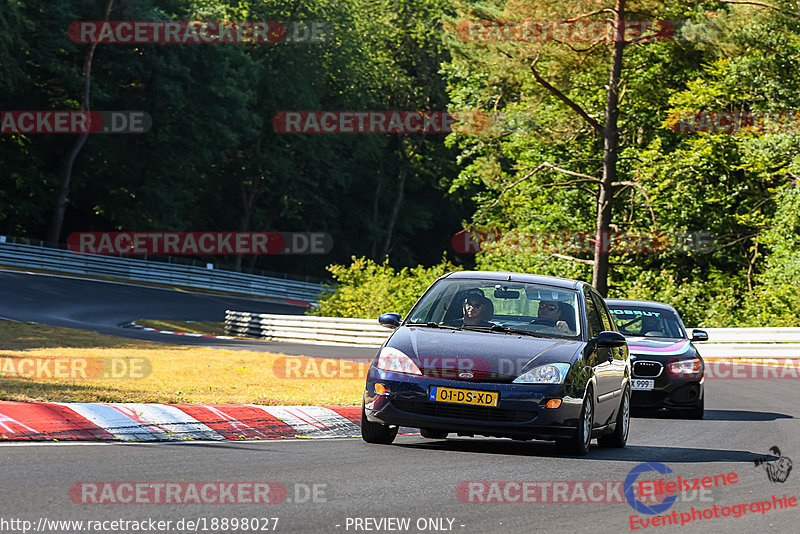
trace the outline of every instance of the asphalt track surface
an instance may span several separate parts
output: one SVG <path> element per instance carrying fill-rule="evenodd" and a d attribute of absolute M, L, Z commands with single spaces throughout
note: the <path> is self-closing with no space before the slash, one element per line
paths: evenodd
<path fill-rule="evenodd" d="M 783 496 L 800 498 L 800 467 L 790 472 L 785 482 L 771 482 L 764 467 L 754 463 L 776 445 L 787 459 L 800 460 L 800 414 L 797 379 L 771 380 L 707 380 L 705 419 L 689 420 L 652 414 L 633 418 L 628 446 L 622 450 L 593 447 L 587 457 L 564 456 L 551 442 L 524 442 L 476 437 L 429 440 L 418 435 L 398 437 L 393 445 L 368 445 L 357 438 L 234 442 L 130 443 L 1 443 L 0 531 L 22 533 L 21 524 L 9 520 L 27 520 L 37 527 L 40 520 L 125 521 L 173 521 L 167 527 L 135 532 L 273 532 L 274 522 L 259 522 L 259 529 L 223 529 L 219 521 L 234 518 L 278 518 L 276 532 L 455 532 L 487 534 L 497 532 L 631 532 L 630 516 L 653 517 L 637 513 L 627 502 L 526 502 L 498 503 L 462 502 L 455 490 L 466 481 L 523 481 L 545 483 L 564 481 L 624 481 L 630 471 L 645 462 L 660 462 L 685 479 L 736 473 L 738 482 L 700 494 L 688 492 L 663 513 L 691 513 L 691 509 L 724 509 Z M 190 301 L 194 316 L 179 315 L 179 297 L 141 288 L 87 286 L 76 281 L 27 278 L 17 274 L 0 273 L 0 316 L 115 333 L 114 323 L 152 315 L 141 312 L 151 309 L 178 314 L 154 316 L 201 320 L 216 306 L 227 306 L 231 299 L 200 296 Z M 287 490 L 286 499 L 274 504 L 86 504 L 70 497 L 70 487 L 81 482 L 179 483 L 280 482 Z M 680 526 L 640 528 L 636 531 L 741 532 L 796 532 L 800 508 L 770 510 L 763 514 L 750 508 L 745 515 L 696 520 Z M 377 523 L 391 518 L 409 518 L 409 529 L 390 529 L 397 524 Z M 111 523 L 93 531 L 87 523 L 81 532 L 116 532 Z M 195 529 L 176 525 L 181 520 L 203 521 Z M 47 524 L 39 532 L 75 532 Z M 315 484 L 318 498 L 302 499 Z M 429 519 L 439 520 L 445 527 L 432 528 Z"/>
<path fill-rule="evenodd" d="M 189 532 L 175 527 L 178 519 L 279 517 L 277 532 L 461 532 L 465 533 L 578 532 L 631 532 L 629 516 L 636 514 L 628 503 L 472 503 L 459 501 L 455 490 L 463 481 L 623 481 L 628 473 L 641 462 L 661 462 L 685 479 L 736 473 L 737 483 L 714 489 L 704 495 L 687 495 L 665 513 L 736 505 L 769 499 L 773 496 L 799 497 L 800 472 L 791 472 L 785 483 L 770 483 L 764 468 L 753 463 L 777 444 L 784 456 L 800 460 L 797 386 L 794 380 L 715 380 L 707 384 L 707 415 L 703 421 L 651 416 L 633 418 L 628 446 L 623 449 L 605 449 L 594 446 L 587 457 L 561 456 L 553 443 L 474 438 L 430 440 L 417 436 L 399 436 L 393 445 L 368 445 L 357 438 L 213 443 L 203 442 L 136 444 L 98 443 L 45 444 L 5 443 L 0 446 L 3 466 L 0 518 L 24 518 L 37 524 L 40 518 L 63 520 L 172 520 L 172 528 L 163 532 Z M 69 496 L 69 488 L 77 482 L 278 482 L 287 488 L 287 500 L 277 504 L 76 504 Z M 692 532 L 797 532 L 798 508 L 688 522 L 680 530 Z M 409 530 L 355 530 L 354 518 L 411 518 Z M 452 518 L 452 529 L 417 529 L 419 518 Z M 317 502 L 295 502 L 297 493 L 303 498 L 314 484 L 319 488 Z M 677 527 L 650 527 L 639 531 L 674 531 Z"/>
<path fill-rule="evenodd" d="M 100 281 L 79 278 L 12 271 L 0 271 L 0 318 L 87 330 L 121 337 L 193 346 L 273 352 L 286 354 L 338 358 L 354 358 L 369 359 L 375 355 L 375 349 L 320 346 L 239 339 L 229 340 L 173 336 L 129 328 L 121 326 L 137 319 L 150 319 L 192 321 L 224 321 L 226 309 L 262 313 L 303 315 L 305 308 L 274 301 L 252 298 L 240 298 L 177 290 L 161 289 L 130 284 Z"/>

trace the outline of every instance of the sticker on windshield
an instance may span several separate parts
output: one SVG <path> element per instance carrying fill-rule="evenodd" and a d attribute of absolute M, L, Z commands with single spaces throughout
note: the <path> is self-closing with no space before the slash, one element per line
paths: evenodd
<path fill-rule="evenodd" d="M 638 310 L 616 309 L 609 309 L 613 314 L 620 315 L 638 315 L 647 316 L 660 317 L 661 313 L 659 312 L 644 311 Z"/>

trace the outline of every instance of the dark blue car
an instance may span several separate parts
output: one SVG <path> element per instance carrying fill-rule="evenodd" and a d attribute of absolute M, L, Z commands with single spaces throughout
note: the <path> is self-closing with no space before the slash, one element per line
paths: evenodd
<path fill-rule="evenodd" d="M 368 373 L 362 413 L 362 436 L 366 442 L 389 444 L 395 439 L 399 425 L 420 428 L 423 438 L 442 439 L 451 434 L 553 440 L 569 452 L 586 455 L 593 437 L 603 446 L 623 447 L 627 440 L 630 416 L 630 365 L 626 340 L 619 332 L 602 297 L 586 282 L 512 272 L 452 272 L 435 281 L 405 317 L 390 312 L 381 316 L 380 323 L 395 330 L 381 348 Z"/>

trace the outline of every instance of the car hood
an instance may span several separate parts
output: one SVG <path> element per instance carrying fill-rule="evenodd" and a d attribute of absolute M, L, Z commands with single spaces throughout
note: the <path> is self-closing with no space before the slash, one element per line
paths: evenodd
<path fill-rule="evenodd" d="M 627 336 L 628 346 L 632 358 L 655 358 L 685 356 L 690 357 L 696 353 L 695 349 L 688 339 L 660 338 L 632 336 Z"/>
<path fill-rule="evenodd" d="M 472 381 L 512 381 L 518 376 L 532 367 L 557 362 L 571 363 L 584 346 L 584 342 L 554 338 L 543 338 L 496 332 L 485 332 L 470 330 L 455 330 L 424 327 L 402 326 L 395 332 L 386 344 L 403 352 L 415 362 L 424 376 Z"/>

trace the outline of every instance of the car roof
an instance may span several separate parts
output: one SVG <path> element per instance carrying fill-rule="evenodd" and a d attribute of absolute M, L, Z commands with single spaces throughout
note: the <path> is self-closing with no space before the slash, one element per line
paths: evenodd
<path fill-rule="evenodd" d="M 671 311 L 678 315 L 679 315 L 676 309 L 665 303 L 653 301 L 626 299 L 605 299 L 606 303 L 609 307 L 635 306 L 655 309 Z"/>
<path fill-rule="evenodd" d="M 455 279 L 482 279 L 496 281 L 508 281 L 526 283 L 534 283 L 566 289 L 576 290 L 582 285 L 589 285 L 584 282 L 564 278 L 524 273 L 492 271 L 454 271 L 443 276 L 442 278 Z"/>

